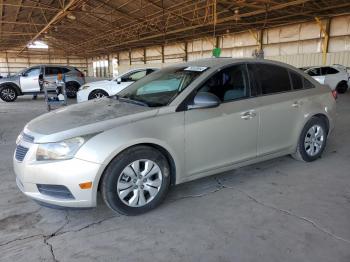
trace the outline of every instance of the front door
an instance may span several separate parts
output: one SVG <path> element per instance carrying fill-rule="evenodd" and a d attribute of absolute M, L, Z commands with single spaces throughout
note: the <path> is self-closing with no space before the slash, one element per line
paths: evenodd
<path fill-rule="evenodd" d="M 214 94 L 220 98 L 222 102 L 217 108 L 197 109 L 193 109 L 185 112 L 185 146 L 186 172 L 189 176 L 223 167 L 229 166 L 232 164 L 255 158 L 257 154 L 257 139 L 259 123 L 259 112 L 255 111 L 256 106 L 255 99 L 250 97 L 250 88 L 245 64 L 228 67 L 222 70 L 210 78 L 197 92 L 209 92 Z"/>
<path fill-rule="evenodd" d="M 33 67 L 31 68 L 30 68 L 26 71 L 20 76 L 20 84 L 22 92 L 38 92 L 40 91 L 39 80 L 39 76 L 41 72 L 41 68 L 39 67 Z"/>

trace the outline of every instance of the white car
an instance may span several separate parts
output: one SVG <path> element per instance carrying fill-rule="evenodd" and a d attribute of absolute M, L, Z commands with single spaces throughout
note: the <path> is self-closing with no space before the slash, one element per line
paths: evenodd
<path fill-rule="evenodd" d="M 305 74 L 306 73 L 312 77 L 317 81 L 322 84 L 328 85 L 332 90 L 336 90 L 339 93 L 344 93 L 347 91 L 349 83 L 349 73 L 347 72 L 347 68 L 341 65 L 331 65 L 333 66 L 311 67 L 305 70 Z"/>
<path fill-rule="evenodd" d="M 111 96 L 116 94 L 131 84 L 149 74 L 159 69 L 156 68 L 140 68 L 136 69 L 130 70 L 119 76 L 111 80 L 105 80 L 93 82 L 88 83 L 80 87 L 80 88 L 77 94 L 77 101 L 78 103 L 97 98 L 100 98 L 106 96 Z"/>

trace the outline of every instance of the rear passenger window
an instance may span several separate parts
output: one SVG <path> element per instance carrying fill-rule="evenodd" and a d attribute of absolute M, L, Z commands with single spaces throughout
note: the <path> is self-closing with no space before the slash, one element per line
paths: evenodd
<path fill-rule="evenodd" d="M 303 85 L 304 89 L 314 88 L 314 86 L 310 81 L 305 78 L 303 78 Z"/>
<path fill-rule="evenodd" d="M 68 72 L 69 70 L 67 68 L 55 67 L 45 67 L 45 75 L 56 75 L 60 73 L 63 74 Z"/>
<path fill-rule="evenodd" d="M 321 74 L 321 69 L 319 68 L 313 68 L 307 71 L 307 73 L 308 75 L 313 76 L 320 76 Z"/>
<path fill-rule="evenodd" d="M 331 67 L 323 67 L 322 70 L 322 75 L 336 74 L 340 72 L 339 71 Z"/>
<path fill-rule="evenodd" d="M 290 71 L 291 80 L 292 82 L 292 86 L 293 90 L 296 90 L 303 89 L 303 83 L 302 76 L 294 72 Z"/>
<path fill-rule="evenodd" d="M 289 75 L 288 71 L 284 68 L 279 66 L 268 64 L 249 64 L 248 67 L 251 72 L 252 70 L 252 76 L 256 85 L 263 95 L 289 91 L 291 90 Z"/>
<path fill-rule="evenodd" d="M 61 73 L 65 74 L 66 73 L 70 71 L 68 68 L 61 68 Z"/>

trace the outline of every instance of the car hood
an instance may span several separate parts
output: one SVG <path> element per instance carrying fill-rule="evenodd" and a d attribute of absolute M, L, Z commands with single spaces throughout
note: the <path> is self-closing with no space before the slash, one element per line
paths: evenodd
<path fill-rule="evenodd" d="M 69 138 L 101 132 L 117 126 L 134 122 L 138 120 L 152 117 L 156 115 L 158 111 L 158 109 L 147 107 L 125 102 L 121 102 L 113 97 L 107 98 L 97 99 L 69 106 L 45 114 L 34 119 L 27 124 L 24 129 L 24 132 L 35 137 L 34 143 L 43 143 L 60 141 Z"/>
<path fill-rule="evenodd" d="M 97 81 L 88 83 L 85 85 L 87 85 L 94 88 L 99 87 L 104 87 L 108 86 L 113 85 L 113 79 L 112 81 L 110 80 L 100 80 L 102 81 Z"/>
<path fill-rule="evenodd" d="M 12 76 L 0 78 L 0 82 L 2 82 L 15 81 L 19 79 L 19 76 L 18 75 L 14 75 Z"/>

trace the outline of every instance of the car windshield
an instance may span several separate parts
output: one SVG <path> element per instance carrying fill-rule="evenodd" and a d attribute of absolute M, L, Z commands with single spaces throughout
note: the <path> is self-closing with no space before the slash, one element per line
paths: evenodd
<path fill-rule="evenodd" d="M 207 68 L 181 67 L 173 68 L 168 68 L 157 71 L 134 83 L 119 93 L 118 98 L 135 102 L 152 107 L 156 107 L 168 105 L 170 102 Z"/>

